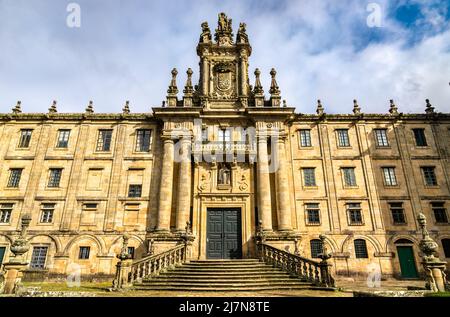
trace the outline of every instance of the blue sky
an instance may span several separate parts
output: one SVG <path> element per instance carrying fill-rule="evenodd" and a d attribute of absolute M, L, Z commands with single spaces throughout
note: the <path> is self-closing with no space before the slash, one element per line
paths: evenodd
<path fill-rule="evenodd" d="M 0 0 L 0 112 L 8 112 L 21 99 L 24 112 L 46 112 L 52 101 L 57 99 L 59 112 L 83 112 L 89 100 L 94 100 L 95 112 L 120 112 L 125 101 L 130 100 L 132 112 L 148 112 L 152 106 L 158 106 L 165 97 L 172 67 L 179 70 L 178 83 L 181 92 L 186 77 L 185 72 L 190 66 L 194 71 L 194 81 L 198 78 L 198 58 L 195 50 L 201 30 L 200 23 L 207 20 L 212 30 L 216 27 L 218 13 L 224 11 L 232 19 L 235 32 L 240 22 L 246 22 L 253 53 L 250 59 L 251 83 L 255 82 L 253 72 L 257 66 L 262 72 L 262 83 L 267 93 L 270 82 L 269 70 L 274 66 L 278 71 L 277 77 L 283 98 L 299 112 L 310 113 L 315 112 L 316 100 L 320 98 L 328 113 L 351 113 L 353 99 L 357 99 L 364 112 L 379 113 L 386 112 L 389 107 L 389 99 L 394 99 L 401 112 L 424 112 L 426 97 L 441 112 L 450 112 L 450 0 L 399 0 L 395 1 L 333 0 L 326 1 L 312 0 L 271 1 L 267 0 L 157 0 L 151 1 L 127 0 Z M 81 28 L 69 28 L 66 23 L 68 3 L 79 3 L 81 10 Z M 367 6 L 379 8 L 380 23 L 370 28 L 367 22 L 374 11 Z"/>

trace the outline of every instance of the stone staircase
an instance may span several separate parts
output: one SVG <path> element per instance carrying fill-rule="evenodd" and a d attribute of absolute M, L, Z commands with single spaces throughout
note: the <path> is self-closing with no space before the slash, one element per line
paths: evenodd
<path fill-rule="evenodd" d="M 240 260 L 200 260 L 188 262 L 171 269 L 162 272 L 156 276 L 143 278 L 141 282 L 134 283 L 134 289 L 139 290 L 196 291 L 251 291 L 276 290 L 315 289 L 314 285 L 299 278 L 291 276 L 287 273 L 279 269 L 275 268 L 256 259 L 244 259 Z"/>

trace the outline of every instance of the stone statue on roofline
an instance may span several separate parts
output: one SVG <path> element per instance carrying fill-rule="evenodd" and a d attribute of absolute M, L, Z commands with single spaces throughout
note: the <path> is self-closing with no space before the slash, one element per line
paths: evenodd
<path fill-rule="evenodd" d="M 246 32 L 246 24 L 244 23 L 240 23 L 240 24 L 237 36 L 237 43 L 241 43 L 241 44 L 245 43 L 249 43 L 248 36 Z"/>
<path fill-rule="evenodd" d="M 209 27 L 208 22 L 204 22 L 201 24 L 202 30 L 202 32 L 200 38 L 200 43 L 207 43 L 211 42 L 212 37 L 211 36 L 211 32 Z"/>

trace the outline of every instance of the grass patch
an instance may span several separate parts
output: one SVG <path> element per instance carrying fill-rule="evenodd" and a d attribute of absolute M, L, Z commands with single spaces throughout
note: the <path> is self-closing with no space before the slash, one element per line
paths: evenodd
<path fill-rule="evenodd" d="M 39 287 L 41 291 L 46 292 L 53 291 L 76 292 L 88 292 L 101 293 L 108 292 L 107 288 L 113 287 L 111 282 L 82 282 L 79 287 L 71 287 L 65 282 L 27 282 L 22 284 L 26 287 Z"/>
<path fill-rule="evenodd" d="M 450 297 L 450 292 L 438 292 L 434 293 L 427 293 L 426 292 L 425 297 Z"/>

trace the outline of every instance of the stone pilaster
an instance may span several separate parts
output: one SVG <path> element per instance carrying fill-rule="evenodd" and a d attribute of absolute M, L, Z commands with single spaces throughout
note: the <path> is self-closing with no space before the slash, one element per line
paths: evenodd
<path fill-rule="evenodd" d="M 190 216 L 191 188 L 191 157 L 190 152 L 191 140 L 190 136 L 188 137 L 184 137 L 180 140 L 181 144 L 180 153 L 180 161 L 178 182 L 178 197 L 176 215 L 176 231 L 185 231 L 186 224 L 189 220 Z"/>
<path fill-rule="evenodd" d="M 160 189 L 159 201 L 158 218 L 156 231 L 165 232 L 170 232 L 170 221 L 172 201 L 173 174 L 174 162 L 174 141 L 167 137 L 164 141 L 164 150 L 162 166 Z"/>
<path fill-rule="evenodd" d="M 289 189 L 288 178 L 288 171 L 286 159 L 285 138 L 284 136 L 278 136 L 276 143 L 276 155 L 277 159 L 276 178 L 276 188 L 278 216 L 278 231 L 288 231 L 292 230 L 292 219 L 291 210 Z"/>
<path fill-rule="evenodd" d="M 260 219 L 262 222 L 262 229 L 265 231 L 272 231 L 272 213 L 271 206 L 270 183 L 269 172 L 268 157 L 267 140 L 267 136 L 258 136 L 258 148 L 257 175 L 258 179 L 257 183 L 258 189 L 258 203 Z"/>

